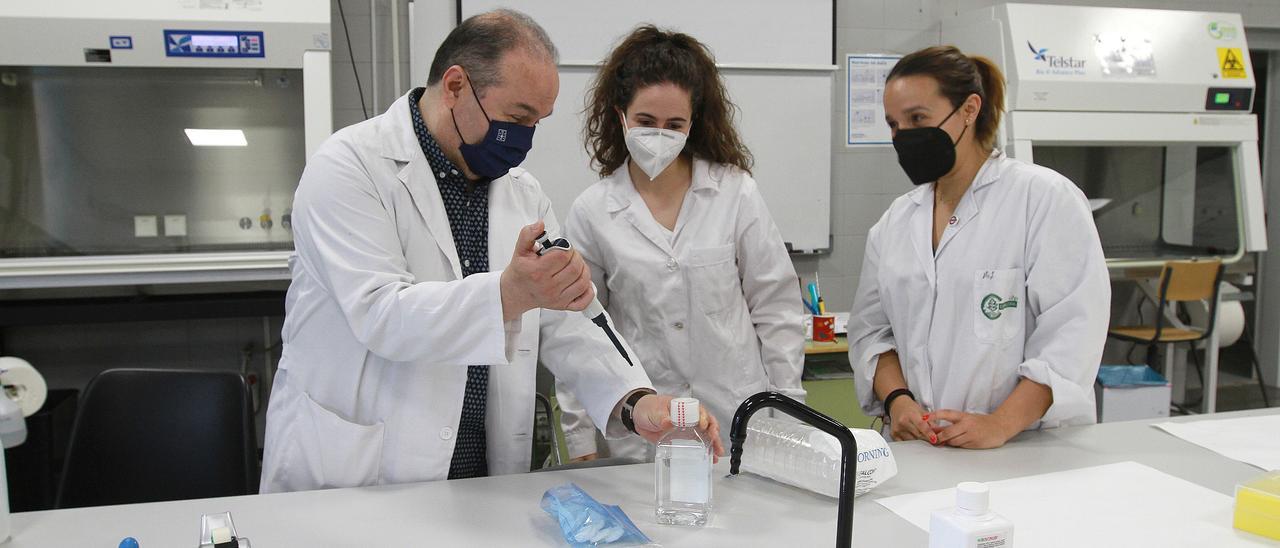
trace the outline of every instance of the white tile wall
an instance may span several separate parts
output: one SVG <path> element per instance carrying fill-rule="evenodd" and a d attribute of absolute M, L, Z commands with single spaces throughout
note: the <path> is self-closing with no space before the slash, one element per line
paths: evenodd
<path fill-rule="evenodd" d="M 885 20 L 886 9 L 884 0 L 844 0 L 837 3 L 836 26 L 840 28 L 882 28 Z"/>
<path fill-rule="evenodd" d="M 364 116 L 351 60 L 353 56 L 364 95 L 364 104 L 370 117 L 381 113 L 397 98 L 416 84 L 409 81 L 407 0 L 377 0 L 378 43 L 376 49 L 378 53 L 378 95 L 376 103 L 373 95 L 372 52 L 375 48 L 371 42 L 370 5 L 369 0 L 342 0 L 342 7 L 346 14 L 347 26 L 345 33 L 338 9 L 338 0 L 333 0 L 331 9 L 333 77 L 334 119 L 335 130 L 363 120 Z M 400 11 L 400 27 L 402 89 L 394 89 L 394 77 L 391 44 L 391 9 L 393 5 Z M 348 52 L 347 33 L 349 33 L 351 48 Z"/>
<path fill-rule="evenodd" d="M 940 3 L 936 0 L 886 0 L 883 7 L 884 15 L 884 27 L 888 29 L 911 30 L 923 30 L 935 27 L 941 18 Z M 838 5 L 837 10 L 844 6 Z"/>

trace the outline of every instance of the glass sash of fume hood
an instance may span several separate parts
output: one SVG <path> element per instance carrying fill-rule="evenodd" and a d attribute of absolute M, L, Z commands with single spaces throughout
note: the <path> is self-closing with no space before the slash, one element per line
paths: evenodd
<path fill-rule="evenodd" d="M 298 69 L 240 69 L 49 67 L 0 67 L 0 259 L 186 253 L 276 251 L 293 249 L 287 218 L 305 157 L 302 71 Z M 223 130 L 213 136 L 242 136 L 244 141 L 201 141 L 186 130 Z"/>
<path fill-rule="evenodd" d="M 1053 169 L 1075 182 L 1090 200 L 1105 255 L 1109 261 L 1142 260 L 1161 260 L 1213 256 L 1229 257 L 1237 254 L 1241 244 L 1240 220 L 1237 205 L 1236 167 L 1230 146 L 1203 146 L 1179 144 L 1166 146 L 1090 145 L 1037 145 L 1032 146 L 1034 163 Z"/>

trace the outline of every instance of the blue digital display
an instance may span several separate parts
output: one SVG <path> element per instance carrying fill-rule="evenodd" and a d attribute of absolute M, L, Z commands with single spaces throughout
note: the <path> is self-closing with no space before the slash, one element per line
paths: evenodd
<path fill-rule="evenodd" d="M 164 30 L 166 54 L 169 57 L 247 58 L 265 58 L 264 33 L 259 31 L 220 31 L 198 30 Z"/>

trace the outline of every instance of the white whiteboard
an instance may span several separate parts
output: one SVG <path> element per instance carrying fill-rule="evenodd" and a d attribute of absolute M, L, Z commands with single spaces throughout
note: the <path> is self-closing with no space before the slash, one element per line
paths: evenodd
<path fill-rule="evenodd" d="M 554 115 L 538 124 L 533 149 L 522 165 L 540 180 L 558 215 L 565 216 L 576 197 L 599 177 L 592 171 L 582 138 L 585 92 L 597 64 L 622 36 L 642 21 L 687 32 L 714 49 L 731 97 L 739 108 L 738 128 L 755 158 L 754 176 L 784 239 L 795 252 L 810 252 L 829 249 L 833 111 L 832 20 L 832 0 L 803 0 L 792 2 L 761 0 L 676 1 L 566 0 L 551 2 L 535 1 L 463 0 L 462 18 L 498 7 L 509 7 L 527 13 L 543 26 L 561 51 L 560 88 Z"/>

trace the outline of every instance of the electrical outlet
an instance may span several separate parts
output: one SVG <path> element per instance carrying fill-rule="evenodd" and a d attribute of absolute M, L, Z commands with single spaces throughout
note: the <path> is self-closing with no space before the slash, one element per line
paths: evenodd
<path fill-rule="evenodd" d="M 172 237 L 182 237 L 187 236 L 187 224 L 185 215 L 164 215 L 164 230 L 165 236 Z"/>
<path fill-rule="evenodd" d="M 158 230 L 157 217 L 153 215 L 134 216 L 134 220 L 135 238 L 158 237 Z"/>

